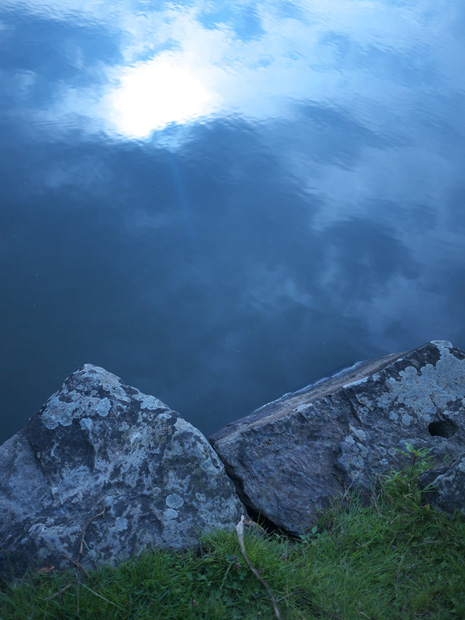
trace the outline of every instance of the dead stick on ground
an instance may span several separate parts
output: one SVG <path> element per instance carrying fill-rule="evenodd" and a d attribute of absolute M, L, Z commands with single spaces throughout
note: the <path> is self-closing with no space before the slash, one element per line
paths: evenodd
<path fill-rule="evenodd" d="M 244 524 L 249 524 L 253 523 L 248 520 L 242 515 L 239 523 L 237 524 L 236 529 L 242 554 L 247 564 L 253 573 L 257 578 L 261 582 L 265 588 L 271 600 L 276 618 L 279 620 L 281 620 L 280 613 L 276 601 L 270 588 L 267 582 L 262 577 L 252 564 L 249 559 L 246 553 L 244 541 Z"/>
<path fill-rule="evenodd" d="M 266 530 L 257 523 L 254 521 L 248 518 L 243 517 L 243 525 L 251 527 L 258 530 L 263 534 L 267 534 Z"/>
<path fill-rule="evenodd" d="M 80 562 L 73 559 L 67 554 L 64 552 L 63 551 L 63 556 L 70 561 L 78 568 L 79 568 L 88 578 L 89 574 L 85 568 L 84 568 Z"/>
<path fill-rule="evenodd" d="M 67 554 L 63 551 L 63 556 L 67 558 L 70 561 L 78 568 L 88 577 L 88 573 L 85 569 L 80 562 L 81 557 L 83 554 L 84 539 L 87 528 L 90 523 L 96 518 L 103 515 L 106 509 L 103 504 L 101 511 L 95 515 L 94 515 L 87 520 L 84 525 L 82 531 L 79 549 L 78 555 L 76 560 L 72 558 Z"/>
<path fill-rule="evenodd" d="M 51 600 L 66 591 L 73 586 L 71 582 L 53 594 L 41 600 L 46 601 Z"/>
<path fill-rule="evenodd" d="M 84 525 L 82 532 L 80 544 L 79 552 L 77 560 L 79 562 L 81 556 L 82 556 L 83 552 L 84 538 L 88 525 L 96 518 L 103 515 L 104 514 L 106 509 L 104 504 L 103 506 L 102 504 L 102 511 L 97 514 L 89 518 Z"/>
<path fill-rule="evenodd" d="M 81 566 L 79 561 L 83 553 L 84 539 L 87 528 L 90 523 L 96 518 L 103 515 L 105 512 L 105 506 L 103 503 L 102 505 L 101 511 L 87 520 L 83 526 L 80 544 L 77 561 L 80 567 Z M 80 606 L 80 596 L 81 576 L 79 572 L 77 582 L 76 610 L 76 615 L 79 616 Z"/>
<path fill-rule="evenodd" d="M 63 556 L 70 561 L 81 571 L 87 576 L 89 576 L 88 572 L 82 565 L 79 560 L 83 554 L 84 537 L 87 528 L 91 521 L 105 513 L 105 505 L 102 505 L 102 510 L 98 514 L 94 515 L 87 520 L 84 525 L 82 532 L 78 556 L 76 561 L 63 551 Z M 68 590 L 73 584 L 69 583 L 68 584 L 53 594 L 43 600 L 47 601 L 52 599 L 64 592 Z M 77 596 L 77 613 L 79 616 L 79 599 L 80 577 L 80 573 L 78 573 L 77 585 L 78 589 Z"/>

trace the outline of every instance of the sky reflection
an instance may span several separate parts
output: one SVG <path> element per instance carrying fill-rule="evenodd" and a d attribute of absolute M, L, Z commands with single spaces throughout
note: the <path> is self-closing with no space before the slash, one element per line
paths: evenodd
<path fill-rule="evenodd" d="M 416 346 L 431 338 L 445 338 L 464 348 L 463 312 L 465 301 L 464 241 L 465 77 L 456 60 L 464 57 L 465 5 L 438 1 L 352 0 L 285 2 L 158 2 L 138 0 L 15 0 L 0 7 L 0 159 L 3 199 L 0 214 L 1 293 L 3 300 L 0 324 L 5 371 L 0 377 L 5 409 L 29 415 L 83 362 L 99 363 L 136 386 L 159 397 L 208 432 L 266 402 L 359 359 Z"/>
<path fill-rule="evenodd" d="M 294 117 L 297 103 L 308 102 L 349 108 L 364 126 L 378 130 L 390 123 L 408 122 L 410 129 L 417 129 L 411 119 L 395 117 L 409 99 L 411 107 L 433 89 L 451 88 L 447 81 L 451 63 L 457 56 L 457 40 L 448 33 L 460 8 L 424 1 L 416 4 L 415 11 L 403 3 L 340 0 L 323 7 L 319 1 L 296 3 L 237 3 L 233 6 L 207 2 L 157 4 L 158 11 L 151 2 L 110 2 L 92 0 L 81 2 L 54 0 L 28 2 L 19 0 L 14 6 L 49 22 L 48 37 L 52 34 L 53 50 L 62 59 L 63 79 L 57 81 L 54 73 L 54 91 L 39 114 L 65 129 L 80 124 L 88 131 L 104 131 L 122 138 L 147 138 L 170 123 L 191 123 L 213 114 L 240 116 L 251 121 Z M 33 69 L 18 77 L 17 96 L 32 86 L 37 76 Z M 106 49 L 110 40 L 112 46 L 118 44 L 118 56 L 110 59 Z M 465 77 L 459 82 L 453 71 L 453 90 L 463 89 Z M 433 41 L 425 45 L 425 28 L 430 30 Z M 65 25 L 70 22 L 73 28 L 73 37 Z"/>

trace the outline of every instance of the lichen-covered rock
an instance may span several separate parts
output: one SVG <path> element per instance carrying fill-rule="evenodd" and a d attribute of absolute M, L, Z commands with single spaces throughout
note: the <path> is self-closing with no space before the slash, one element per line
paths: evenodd
<path fill-rule="evenodd" d="M 346 372 L 284 397 L 231 424 L 212 436 L 210 440 L 223 461 L 229 474 L 234 480 L 241 498 L 251 511 L 296 534 L 303 534 L 315 519 L 318 509 L 323 506 L 337 493 L 348 487 L 357 487 L 367 495 L 378 475 L 391 467 L 400 467 L 405 461 L 399 451 L 405 451 L 406 443 L 431 450 L 437 469 L 429 473 L 429 481 L 437 488 L 431 499 L 444 510 L 465 510 L 465 353 L 444 341 L 434 341 L 407 353 L 389 355 L 376 361 L 360 364 Z"/>
<path fill-rule="evenodd" d="M 53 565 L 57 568 L 72 568 L 74 559 L 85 568 L 116 563 L 151 547 L 186 548 L 197 544 L 201 533 L 212 528 L 233 528 L 244 510 L 219 458 L 201 433 L 158 400 L 122 383 L 118 377 L 96 366 L 85 365 L 69 377 L 60 390 L 47 401 L 39 413 L 32 417 L 27 426 L 0 447 L 0 579 L 6 580 L 23 574 L 25 570 Z"/>

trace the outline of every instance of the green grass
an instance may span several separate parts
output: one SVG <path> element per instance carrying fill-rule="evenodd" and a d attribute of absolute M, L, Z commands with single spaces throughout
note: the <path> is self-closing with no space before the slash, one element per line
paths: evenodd
<path fill-rule="evenodd" d="M 429 506 L 426 494 L 417 489 L 417 478 L 427 465 L 426 454 L 410 450 L 413 459 L 409 467 L 399 472 L 392 472 L 381 482 L 380 489 L 369 506 L 364 506 L 354 497 L 339 500 L 322 514 L 318 525 L 303 540 L 295 541 L 283 535 L 266 535 L 255 529 L 246 531 L 245 543 L 249 559 L 269 585 L 277 602 L 282 619 L 389 620 L 465 618 L 465 522 L 459 516 L 449 517 Z M 156 551 L 126 563 L 117 568 L 104 568 L 87 576 L 71 572 L 29 576 L 13 587 L 6 586 L 0 594 L 0 616 L 1 620 L 43 619 L 119 619 L 208 620 L 271 619 L 275 617 L 270 599 L 264 587 L 253 574 L 242 557 L 236 533 L 217 532 L 205 539 L 200 549 L 187 552 Z"/>

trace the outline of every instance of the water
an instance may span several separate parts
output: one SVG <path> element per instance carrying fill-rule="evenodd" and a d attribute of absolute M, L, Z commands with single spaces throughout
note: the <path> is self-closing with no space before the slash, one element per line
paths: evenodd
<path fill-rule="evenodd" d="M 101 365 L 143 391 L 156 395 L 207 434 L 266 403 L 357 361 L 415 347 L 431 339 L 446 339 L 464 348 L 465 266 L 465 42 L 465 4 L 448 0 L 354 0 L 275 2 L 155 2 L 144 0 L 3 0 L 0 6 L 0 168 L 1 178 L 0 249 L 1 441 L 17 431 L 69 374 L 86 362 Z"/>

